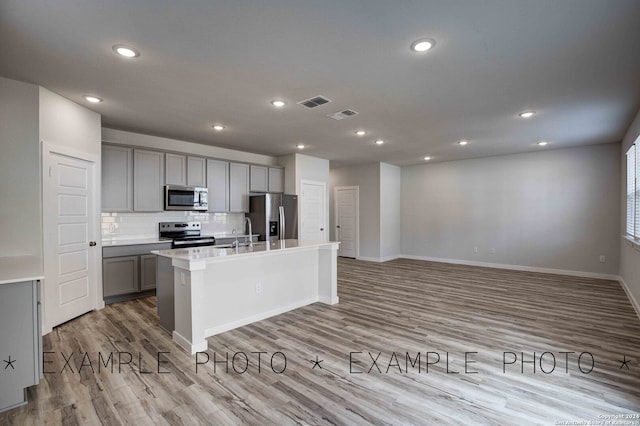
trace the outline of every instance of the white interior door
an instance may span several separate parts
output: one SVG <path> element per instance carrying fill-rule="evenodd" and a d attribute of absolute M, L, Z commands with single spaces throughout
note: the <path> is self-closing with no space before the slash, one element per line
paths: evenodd
<path fill-rule="evenodd" d="M 44 284 L 44 333 L 60 324 L 87 312 L 97 308 L 97 253 L 100 248 L 95 241 L 97 217 L 95 207 L 95 162 L 65 155 L 46 148 L 43 157 L 45 162 L 43 174 L 44 254 L 45 277 Z"/>
<path fill-rule="evenodd" d="M 323 182 L 301 181 L 300 220 L 300 239 L 314 241 L 326 241 L 326 184 Z"/>
<path fill-rule="evenodd" d="M 357 257 L 358 237 L 358 218 L 359 214 L 358 209 L 359 188 L 357 187 L 339 187 L 335 188 L 335 213 L 336 239 L 341 243 L 338 252 L 338 256 L 355 258 Z"/>

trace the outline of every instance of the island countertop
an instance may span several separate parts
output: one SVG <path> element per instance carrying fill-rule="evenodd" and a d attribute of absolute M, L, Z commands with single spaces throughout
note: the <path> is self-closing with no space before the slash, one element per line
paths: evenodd
<path fill-rule="evenodd" d="M 234 248 L 222 248 L 214 246 L 207 246 L 179 249 L 155 250 L 150 252 L 156 255 L 189 262 L 194 261 L 224 261 L 230 259 L 236 259 L 240 257 L 263 255 L 291 250 L 300 250 L 317 248 L 321 246 L 339 245 L 339 242 L 331 242 L 311 241 L 296 239 L 285 239 L 287 240 L 265 241 L 254 242 L 252 246 L 242 246 Z"/>

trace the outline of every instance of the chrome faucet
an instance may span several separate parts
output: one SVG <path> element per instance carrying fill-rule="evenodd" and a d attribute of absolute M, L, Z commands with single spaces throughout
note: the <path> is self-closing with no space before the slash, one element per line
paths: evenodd
<path fill-rule="evenodd" d="M 250 219 L 247 215 L 247 217 L 245 217 L 245 222 L 249 223 L 248 224 L 248 244 L 249 246 L 253 246 L 252 233 L 252 224 Z"/>
<path fill-rule="evenodd" d="M 238 237 L 236 233 L 236 229 L 234 227 L 232 230 L 232 235 L 236 236 L 235 237 L 235 241 L 230 245 L 234 248 L 237 248 L 239 245 Z"/>

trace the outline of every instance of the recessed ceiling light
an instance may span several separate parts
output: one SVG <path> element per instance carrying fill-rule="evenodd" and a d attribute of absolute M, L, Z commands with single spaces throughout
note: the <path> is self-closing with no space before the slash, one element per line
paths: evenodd
<path fill-rule="evenodd" d="M 222 125 L 214 125 L 212 126 L 214 130 L 219 131 L 225 130 L 223 129 L 226 128 Z"/>
<path fill-rule="evenodd" d="M 518 114 L 518 116 L 522 118 L 529 118 L 535 115 L 535 111 L 524 111 Z"/>
<path fill-rule="evenodd" d="M 536 144 L 539 146 L 545 146 L 549 143 L 546 141 L 541 141 Z"/>
<path fill-rule="evenodd" d="M 114 45 L 112 48 L 114 52 L 120 55 L 121 56 L 128 58 L 132 58 L 139 57 L 140 55 L 139 51 L 131 47 L 126 46 L 122 45 Z"/>
<path fill-rule="evenodd" d="M 413 51 L 421 53 L 421 52 L 425 52 L 433 48 L 435 44 L 435 40 L 428 38 L 424 38 L 415 41 L 411 44 L 410 49 Z"/>
<path fill-rule="evenodd" d="M 466 140 L 462 140 L 458 142 L 459 145 L 464 146 L 468 144 L 468 141 Z"/>
<path fill-rule="evenodd" d="M 384 140 L 378 139 L 380 140 L 376 140 L 375 143 L 375 144 L 380 145 L 384 144 Z"/>
<path fill-rule="evenodd" d="M 431 160 L 432 157 L 428 156 L 426 156 L 425 155 L 424 160 L 427 161 Z"/>
<path fill-rule="evenodd" d="M 94 96 L 86 95 L 84 96 L 83 96 L 85 100 L 91 103 L 99 103 L 103 101 L 101 98 L 99 98 Z"/>
<path fill-rule="evenodd" d="M 305 147 L 305 145 L 303 144 L 298 144 L 295 146 L 299 149 L 304 149 Z"/>
<path fill-rule="evenodd" d="M 280 100 L 272 100 L 271 103 L 274 107 L 280 108 L 286 105 L 286 103 L 284 101 Z"/>
<path fill-rule="evenodd" d="M 362 136 L 366 135 L 366 132 L 363 130 L 359 130 L 354 133 L 358 136 Z"/>

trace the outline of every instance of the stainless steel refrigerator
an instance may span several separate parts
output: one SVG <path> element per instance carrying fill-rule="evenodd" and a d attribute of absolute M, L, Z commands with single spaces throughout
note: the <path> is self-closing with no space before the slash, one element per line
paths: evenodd
<path fill-rule="evenodd" d="M 249 217 L 251 220 L 254 233 L 260 233 L 260 240 L 298 239 L 298 196 L 285 194 L 263 194 L 250 196 L 250 210 Z"/>

